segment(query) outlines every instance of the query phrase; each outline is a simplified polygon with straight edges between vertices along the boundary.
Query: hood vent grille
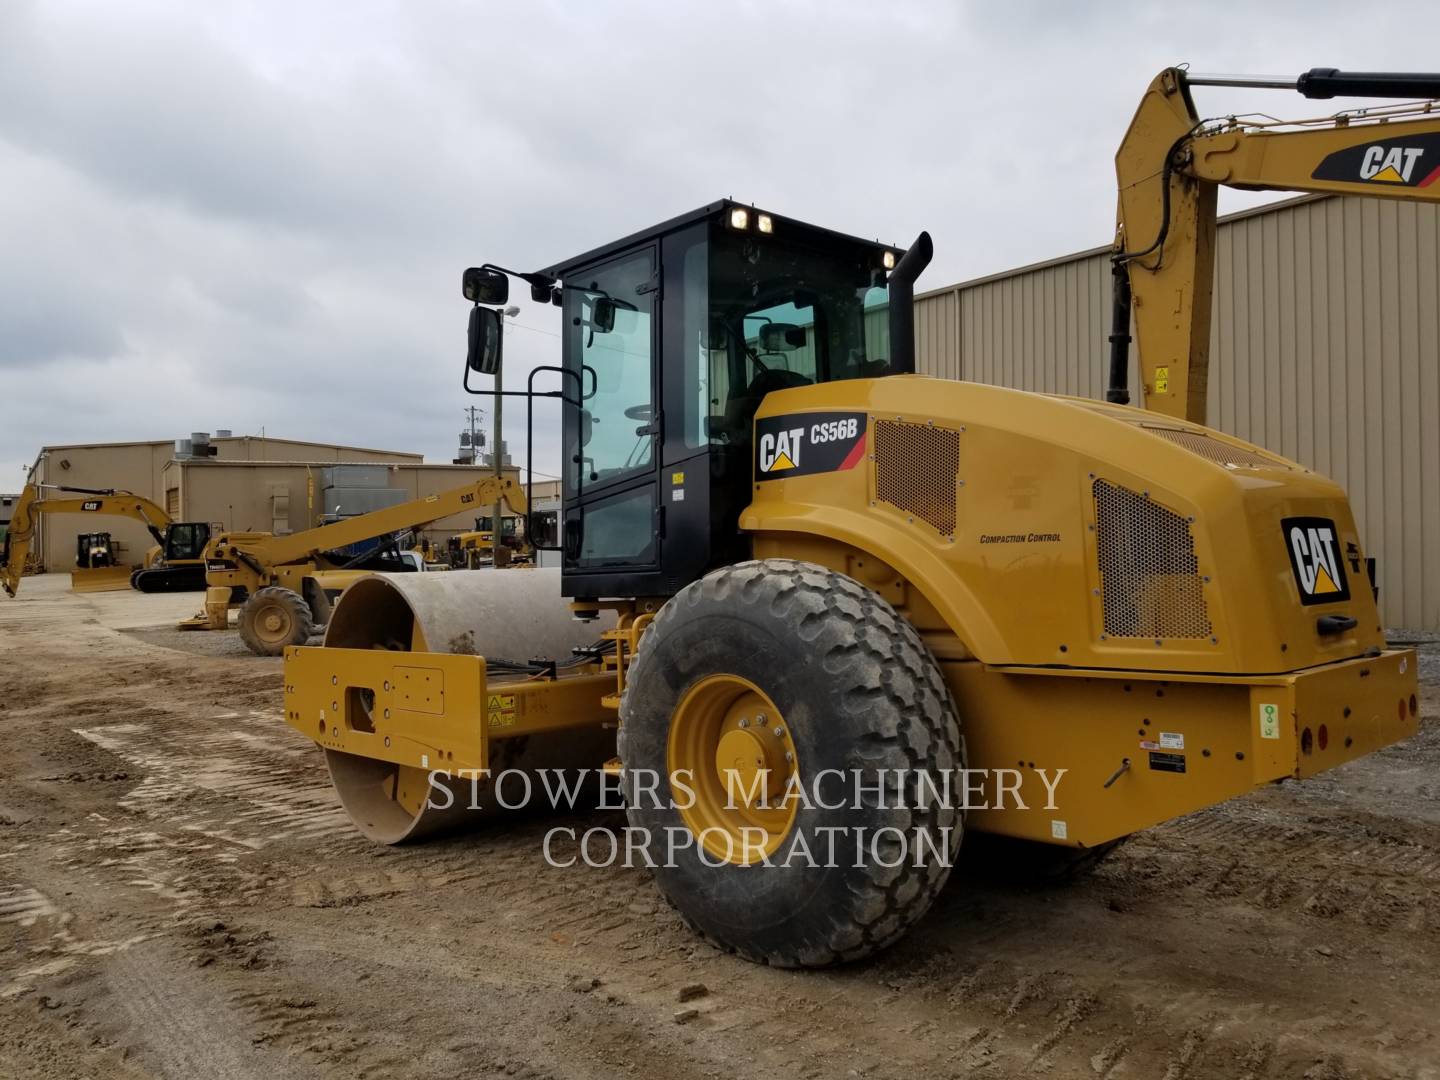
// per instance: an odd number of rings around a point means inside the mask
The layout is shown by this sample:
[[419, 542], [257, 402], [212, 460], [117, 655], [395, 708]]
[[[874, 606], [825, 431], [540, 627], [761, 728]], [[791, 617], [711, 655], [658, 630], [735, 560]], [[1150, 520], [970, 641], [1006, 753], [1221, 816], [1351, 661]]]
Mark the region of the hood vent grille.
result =
[[1199, 639], [1211, 637], [1212, 631], [1190, 526], [1186, 519], [1140, 493], [1098, 479], [1093, 483], [1104, 631], [1108, 638]]
[[906, 515], [925, 522], [945, 536], [953, 536], [956, 526], [957, 500], [956, 495], [959, 466], [959, 433], [953, 430], [909, 422], [878, 420], [874, 424], [875, 479], [877, 500], [888, 504]]

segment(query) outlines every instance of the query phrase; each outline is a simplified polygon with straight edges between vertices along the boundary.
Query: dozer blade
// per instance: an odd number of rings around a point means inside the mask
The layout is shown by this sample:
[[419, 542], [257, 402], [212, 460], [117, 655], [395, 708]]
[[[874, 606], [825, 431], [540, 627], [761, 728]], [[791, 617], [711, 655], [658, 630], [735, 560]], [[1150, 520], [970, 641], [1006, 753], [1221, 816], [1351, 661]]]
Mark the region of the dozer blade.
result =
[[71, 590], [76, 593], [87, 593], [126, 590], [130, 588], [130, 578], [136, 567], [128, 565], [118, 565], [105, 567], [76, 569], [71, 572]]

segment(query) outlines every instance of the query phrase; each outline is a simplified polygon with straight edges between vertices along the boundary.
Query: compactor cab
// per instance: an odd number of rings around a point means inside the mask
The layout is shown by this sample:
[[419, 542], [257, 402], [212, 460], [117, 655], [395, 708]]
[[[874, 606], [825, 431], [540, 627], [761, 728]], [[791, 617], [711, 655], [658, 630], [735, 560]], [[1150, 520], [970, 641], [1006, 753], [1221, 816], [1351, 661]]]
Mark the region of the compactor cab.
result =
[[[533, 297], [562, 307], [563, 483], [562, 581], [567, 597], [669, 596], [710, 569], [749, 557], [749, 542], [737, 528], [738, 515], [750, 499], [755, 413], [766, 394], [782, 389], [910, 371], [911, 283], [929, 260], [930, 240], [924, 235], [907, 261], [902, 249], [852, 237], [728, 201], [721, 201], [528, 275]], [[802, 475], [829, 448], [791, 443], [788, 431], [761, 432], [758, 460], [776, 474]], [[492, 371], [500, 353], [500, 318], [481, 305], [471, 323], [482, 323], [483, 335], [472, 334], [471, 369]], [[489, 266], [467, 271], [464, 292], [474, 301], [503, 306], [509, 295], [505, 271]], [[892, 341], [892, 326], [898, 319], [900, 341]]]

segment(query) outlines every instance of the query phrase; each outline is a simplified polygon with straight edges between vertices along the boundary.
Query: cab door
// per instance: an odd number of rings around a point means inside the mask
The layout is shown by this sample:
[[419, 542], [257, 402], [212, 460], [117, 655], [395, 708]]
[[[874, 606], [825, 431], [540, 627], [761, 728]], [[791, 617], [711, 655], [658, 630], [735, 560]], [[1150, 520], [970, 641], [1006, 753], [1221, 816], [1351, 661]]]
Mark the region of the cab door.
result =
[[565, 493], [563, 557], [564, 592], [571, 596], [643, 595], [659, 567], [661, 539], [657, 509], [658, 438], [660, 431], [655, 361], [659, 337], [659, 270], [656, 246], [651, 243], [564, 275], [564, 366], [577, 377], [565, 380], [576, 401], [566, 403], [563, 414]]

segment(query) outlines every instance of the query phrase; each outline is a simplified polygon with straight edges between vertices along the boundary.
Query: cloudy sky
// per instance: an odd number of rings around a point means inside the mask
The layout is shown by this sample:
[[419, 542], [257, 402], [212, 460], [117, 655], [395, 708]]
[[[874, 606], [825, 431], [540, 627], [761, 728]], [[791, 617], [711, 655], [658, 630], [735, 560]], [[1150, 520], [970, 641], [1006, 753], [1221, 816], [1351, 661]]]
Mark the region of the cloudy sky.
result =
[[[216, 428], [424, 452], [430, 460], [449, 460], [468, 400], [460, 388], [466, 307], [457, 290], [461, 268], [483, 261], [537, 267], [726, 195], [845, 231], [903, 244], [928, 227], [938, 249], [923, 289], [1108, 242], [1114, 204], [1111, 155], [1147, 82], [1160, 67], [1189, 60], [1194, 70], [1293, 75], [1310, 67], [1433, 70], [1440, 12], [1432, 3], [1096, 4], [1003, 0], [969, 3], [682, 3], [297, 2], [0, 0], [0, 490], [18, 489], [38, 447], [47, 443], [168, 438]], [[511, 382], [557, 353], [555, 313], [526, 303], [505, 344]], [[1204, 114], [1262, 110], [1293, 118], [1321, 111], [1294, 94], [1204, 92]]]

